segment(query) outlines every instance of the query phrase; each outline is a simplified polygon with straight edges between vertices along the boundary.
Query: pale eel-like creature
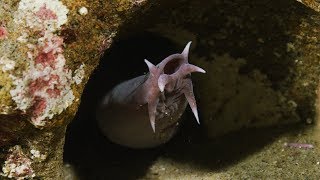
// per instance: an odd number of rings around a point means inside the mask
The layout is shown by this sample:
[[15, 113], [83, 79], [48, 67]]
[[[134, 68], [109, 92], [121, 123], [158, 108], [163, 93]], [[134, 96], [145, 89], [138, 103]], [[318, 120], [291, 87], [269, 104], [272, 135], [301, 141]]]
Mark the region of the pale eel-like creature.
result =
[[196, 102], [193, 91], [193, 87], [190, 74], [194, 72], [206, 73], [204, 69], [188, 63], [188, 57], [191, 41], [186, 46], [181, 54], [177, 53], [169, 56], [163, 60], [156, 66], [147, 60], [145, 60], [149, 70], [148, 74], [140, 76], [124, 82], [114, 87], [103, 99], [97, 110], [97, 118], [99, 126], [105, 136], [114, 143], [133, 148], [148, 148], [157, 146], [165, 143], [171, 139], [178, 128], [180, 116], [184, 113], [188, 102], [198, 123], [200, 124], [198, 114]]

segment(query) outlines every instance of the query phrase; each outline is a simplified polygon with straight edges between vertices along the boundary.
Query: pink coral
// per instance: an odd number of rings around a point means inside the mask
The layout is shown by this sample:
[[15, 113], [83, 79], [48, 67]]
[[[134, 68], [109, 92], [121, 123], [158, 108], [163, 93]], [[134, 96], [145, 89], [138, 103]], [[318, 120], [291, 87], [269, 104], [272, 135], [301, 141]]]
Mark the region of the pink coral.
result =
[[45, 110], [46, 106], [47, 108], [46, 101], [45, 99], [40, 97], [36, 97], [34, 101], [35, 101], [33, 110], [32, 114], [33, 112], [33, 116], [37, 116], [41, 115], [41, 113]]
[[1, 26], [0, 29], [0, 40], [7, 38], [8, 33], [5, 27]]
[[2, 169], [3, 173], [3, 175], [9, 178], [21, 179], [30, 178], [34, 177], [35, 175], [33, 170], [31, 166], [31, 160], [23, 153], [22, 148], [18, 145], [15, 146], [11, 148], [10, 148], [9, 152], [10, 154], [8, 155], [4, 165]]
[[48, 66], [48, 65], [52, 67], [54, 66], [54, 61], [56, 58], [53, 52], [51, 51], [47, 53], [43, 52], [39, 53], [36, 58], [35, 61], [36, 64], [42, 64], [44, 66]]
[[44, 46], [40, 46], [38, 47], [39, 51], [40, 51], [36, 57], [35, 62], [37, 64], [42, 64], [43, 66], [44, 67], [49, 66], [53, 68], [55, 67], [56, 61], [58, 54], [63, 52], [62, 48], [63, 40], [62, 38], [57, 36], [53, 36], [53, 37], [49, 39], [45, 39], [45, 41], [46, 41]]
[[[71, 70], [66, 65], [66, 60], [63, 54], [63, 48], [64, 40], [57, 32], [61, 29], [62, 25], [67, 23], [67, 14], [69, 10], [58, 0], [53, 0], [49, 1], [43, 0], [21, 0], [15, 18], [15, 22], [17, 26], [21, 27], [25, 26], [25, 42], [30, 42], [25, 46], [30, 49], [27, 53], [26, 69], [22, 72], [22, 76], [18, 77], [11, 75], [15, 89], [10, 90], [11, 95], [16, 104], [18, 109], [30, 115], [29, 121], [35, 126], [40, 128], [46, 125], [49, 119], [53, 119], [54, 115], [62, 113], [66, 108], [72, 104], [75, 99], [71, 86], [76, 81], [76, 83], [81, 82], [82, 77], [73, 79]], [[37, 38], [37, 42], [32, 40], [28, 41], [29, 38]]]
[[[63, 51], [62, 47], [63, 43], [63, 39], [60, 37], [51, 33], [44, 35], [36, 46], [34, 52], [30, 52], [30, 57], [32, 60], [35, 56], [35, 67], [39, 75], [35, 75], [29, 83], [28, 88], [29, 95], [33, 100], [33, 104], [31, 109], [32, 113], [32, 120], [33, 124], [38, 125], [44, 125], [42, 121], [44, 117], [44, 113], [50, 109], [50, 101], [55, 101], [54, 99], [62, 98], [63, 95], [62, 90], [64, 90], [66, 85], [69, 85], [71, 81], [71, 77], [66, 77], [70, 70], [64, 67], [65, 59], [62, 53]], [[40, 74], [44, 71], [48, 71], [49, 73]]]
[[36, 12], [36, 16], [40, 18], [42, 20], [44, 20], [57, 19], [57, 15], [51, 10], [46, 8], [46, 4], [45, 4], [38, 10], [40, 11]]

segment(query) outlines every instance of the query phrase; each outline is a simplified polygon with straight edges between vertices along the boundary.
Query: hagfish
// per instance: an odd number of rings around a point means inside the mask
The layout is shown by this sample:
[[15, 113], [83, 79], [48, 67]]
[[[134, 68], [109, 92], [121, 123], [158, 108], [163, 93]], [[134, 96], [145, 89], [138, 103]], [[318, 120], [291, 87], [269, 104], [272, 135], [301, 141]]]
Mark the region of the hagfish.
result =
[[116, 86], [106, 95], [98, 106], [96, 116], [98, 121], [99, 127], [104, 135], [113, 142], [121, 145], [133, 148], [148, 148], [157, 146], [163, 144], [171, 139], [177, 130], [179, 125], [179, 120], [186, 108], [187, 104], [189, 104], [197, 122], [200, 123], [199, 120], [196, 102], [193, 91], [193, 86], [190, 74], [196, 72], [205, 73], [204, 69], [188, 63], [188, 56], [191, 43], [190, 41], [184, 49], [182, 53], [173, 54], [164, 59], [156, 66], [147, 60], [145, 60], [149, 70], [148, 74], [140, 76], [124, 82]]

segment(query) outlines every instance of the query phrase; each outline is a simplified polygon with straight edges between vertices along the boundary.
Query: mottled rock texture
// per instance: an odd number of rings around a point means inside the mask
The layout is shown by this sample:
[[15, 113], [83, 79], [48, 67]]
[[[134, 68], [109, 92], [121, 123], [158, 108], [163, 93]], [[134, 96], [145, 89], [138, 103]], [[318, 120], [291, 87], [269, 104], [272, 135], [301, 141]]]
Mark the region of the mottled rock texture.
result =
[[320, 4], [318, 0], [297, 0], [297, 1], [302, 3], [318, 12], [320, 12]]
[[63, 163], [62, 158], [65, 132], [67, 124], [71, 121], [78, 108], [82, 91], [93, 69], [98, 65], [100, 56], [111, 44], [121, 24], [137, 10], [143, 10], [146, 1], [124, 1], [120, 0], [112, 1], [60, 0], [47, 1], [43, 0], [1, 0], [0, 5], [0, 145], [1, 149], [0, 158], [2, 172], [1, 177], [21, 179], [27, 178], [54, 179], [62, 179], [62, 167]]

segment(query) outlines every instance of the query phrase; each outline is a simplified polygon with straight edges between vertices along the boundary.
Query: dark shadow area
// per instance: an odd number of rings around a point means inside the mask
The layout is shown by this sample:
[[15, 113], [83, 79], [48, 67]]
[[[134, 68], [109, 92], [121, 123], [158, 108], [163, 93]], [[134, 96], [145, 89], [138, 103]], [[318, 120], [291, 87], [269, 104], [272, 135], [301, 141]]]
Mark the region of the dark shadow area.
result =
[[[236, 164], [247, 157], [259, 152], [267, 145], [274, 142], [281, 136], [285, 134], [295, 134], [297, 135], [308, 128], [313, 128], [310, 126], [299, 124], [291, 124], [293, 125], [280, 126], [276, 127], [244, 129], [218, 137], [210, 140], [200, 133], [195, 131], [192, 131], [190, 126], [182, 128], [179, 134], [168, 143], [164, 149], [163, 156], [172, 159], [181, 163], [190, 163], [194, 165], [198, 168], [199, 167], [203, 168], [203, 170], [218, 171]], [[189, 122], [189, 120], [184, 122]]]

